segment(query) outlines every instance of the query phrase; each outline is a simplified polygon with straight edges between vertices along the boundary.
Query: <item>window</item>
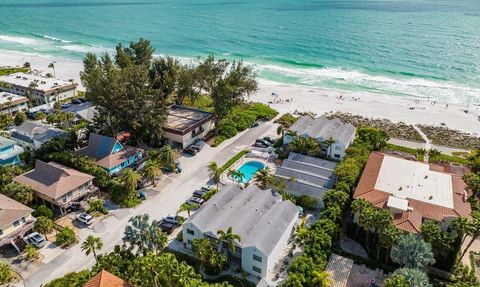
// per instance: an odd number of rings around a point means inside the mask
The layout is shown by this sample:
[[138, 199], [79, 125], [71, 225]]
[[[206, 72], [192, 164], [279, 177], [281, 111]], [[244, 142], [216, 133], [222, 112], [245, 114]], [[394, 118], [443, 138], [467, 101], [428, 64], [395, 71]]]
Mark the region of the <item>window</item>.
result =
[[255, 255], [253, 255], [253, 260], [255, 260], [259, 262], [262, 262], [262, 257]]
[[341, 147], [339, 146], [335, 146], [335, 150], [341, 150]]
[[261, 273], [262, 272], [261, 269], [255, 266], [252, 266], [253, 271], [258, 272], [256, 273]]
[[186, 230], [188, 234], [193, 235], [195, 235], [194, 231], [190, 229], [188, 229]]
[[335, 159], [336, 158], [340, 158], [340, 155], [338, 154], [334, 154]]
[[187, 242], [189, 245], [193, 245], [193, 242], [191, 240], [187, 240]]
[[0, 236], [4, 235], [3, 234], [3, 230], [1, 228], [0, 230]]
[[13, 226], [16, 227], [20, 225], [20, 224], [19, 220], [17, 220], [13, 222]]

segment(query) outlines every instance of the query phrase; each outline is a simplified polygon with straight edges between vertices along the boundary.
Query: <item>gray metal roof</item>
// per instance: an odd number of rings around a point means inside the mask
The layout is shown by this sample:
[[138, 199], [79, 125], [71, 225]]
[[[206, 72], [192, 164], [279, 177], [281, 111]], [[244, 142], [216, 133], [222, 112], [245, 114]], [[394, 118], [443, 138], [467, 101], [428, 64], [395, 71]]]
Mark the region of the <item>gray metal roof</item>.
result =
[[[275, 172], [275, 176], [286, 180], [288, 190], [296, 193], [308, 195], [313, 197], [320, 198], [324, 194], [326, 190], [333, 188], [335, 178], [334, 169], [337, 163], [295, 153], [290, 153], [288, 159], [284, 160], [281, 166], [277, 167]], [[295, 180], [289, 180], [293, 178]]]
[[323, 141], [329, 139], [330, 137], [334, 139], [338, 142], [346, 143], [355, 136], [356, 128], [352, 124], [348, 123], [344, 123], [339, 119], [337, 118], [330, 120], [323, 116], [315, 118], [308, 116], [304, 116], [297, 120], [290, 128], [290, 130], [301, 136], [311, 137]]
[[288, 157], [289, 160], [291, 160], [304, 163], [306, 164], [310, 164], [318, 166], [324, 168], [332, 170], [334, 170], [337, 164], [337, 162], [325, 160], [318, 158], [313, 157], [293, 152], [291, 152]]
[[261, 190], [255, 185], [251, 185], [244, 190], [235, 185], [228, 185], [208, 201], [191, 217], [186, 221], [192, 223], [205, 234], [215, 237], [218, 230], [225, 230], [232, 227], [234, 233], [238, 234], [241, 238], [240, 242], [236, 243], [241, 247], [254, 246], [267, 256], [270, 254], [277, 243], [285, 232], [290, 232], [287, 228], [290, 223], [298, 216], [298, 210], [292, 202], [288, 201], [282, 201], [281, 196], [269, 190]]
[[[44, 143], [53, 138], [58, 137], [64, 137], [69, 136], [67, 132], [49, 125], [30, 121], [25, 121], [22, 125], [18, 126], [14, 132], [12, 132], [11, 137], [12, 139], [16, 139], [27, 142], [33, 143], [33, 140], [37, 141], [41, 143]], [[18, 132], [22, 132], [29, 135], [22, 134]]]

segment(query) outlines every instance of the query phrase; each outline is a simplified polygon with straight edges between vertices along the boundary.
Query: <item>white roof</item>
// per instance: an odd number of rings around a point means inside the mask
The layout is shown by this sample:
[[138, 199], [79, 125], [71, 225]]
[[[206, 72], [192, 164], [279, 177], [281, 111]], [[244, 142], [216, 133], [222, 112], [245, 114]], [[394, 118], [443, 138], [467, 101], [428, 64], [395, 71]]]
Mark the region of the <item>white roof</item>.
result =
[[251, 185], [242, 191], [237, 185], [227, 185], [209, 200], [194, 214], [185, 223], [192, 223], [205, 234], [215, 237], [218, 230], [225, 230], [231, 227], [234, 233], [238, 234], [241, 238], [240, 242], [235, 242], [241, 247], [255, 247], [261, 251], [264, 255], [268, 256], [273, 250], [285, 233], [291, 231], [287, 229], [291, 222], [298, 218], [298, 209], [290, 200], [283, 201], [280, 195], [270, 190], [261, 190], [255, 185]]
[[0, 92], [0, 105], [7, 104], [11, 101], [13, 102], [18, 101], [27, 102], [28, 100], [28, 98], [18, 95], [12, 93], [4, 92]]
[[15, 73], [7, 75], [0, 76], [0, 81], [12, 84], [12, 85], [24, 87], [28, 88], [31, 82], [35, 82], [37, 85], [36, 90], [47, 91], [58, 88], [74, 84], [71, 82], [53, 78], [49, 78], [37, 75], [18, 72], [20, 73]]
[[300, 136], [305, 136], [314, 138], [318, 140], [323, 141], [332, 138], [338, 142], [345, 144], [351, 140], [355, 137], [356, 129], [352, 124], [348, 123], [343, 123], [340, 119], [336, 118], [330, 120], [323, 116], [315, 118], [308, 116], [303, 116], [296, 121], [290, 128], [290, 130], [296, 133]]
[[400, 198], [393, 196], [389, 196], [387, 203], [387, 207], [396, 209], [398, 210], [407, 211], [408, 207], [408, 200], [404, 199], [405, 198]]
[[[387, 192], [398, 198], [412, 199], [448, 208], [454, 208], [453, 203], [453, 191], [451, 175], [444, 173], [430, 170], [430, 166], [424, 163], [406, 160], [395, 157], [384, 157], [380, 171], [375, 185], [375, 189]], [[394, 204], [401, 204], [396, 202]], [[392, 202], [396, 201], [393, 199]]]

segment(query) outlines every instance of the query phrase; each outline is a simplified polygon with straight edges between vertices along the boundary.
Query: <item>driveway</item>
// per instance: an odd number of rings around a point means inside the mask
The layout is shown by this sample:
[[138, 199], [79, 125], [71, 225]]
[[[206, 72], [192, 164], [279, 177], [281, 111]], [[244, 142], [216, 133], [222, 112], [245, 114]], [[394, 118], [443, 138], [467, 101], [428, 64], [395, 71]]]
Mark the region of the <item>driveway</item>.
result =
[[90, 234], [101, 238], [104, 244], [102, 254], [112, 251], [115, 245], [120, 244], [124, 229], [130, 217], [140, 214], [148, 213], [151, 219], [159, 219], [166, 214], [176, 212], [181, 204], [191, 196], [193, 191], [204, 185], [208, 180], [208, 172], [205, 166], [212, 160], [222, 165], [234, 155], [254, 142], [259, 137], [276, 135], [276, 125], [271, 122], [265, 122], [255, 128], [249, 129], [224, 142], [216, 148], [206, 147], [194, 157], [181, 157], [180, 159], [183, 169], [183, 173], [173, 175], [165, 179], [154, 188], [157, 192], [136, 208], [112, 210], [112, 215], [96, 223], [90, 228], [81, 230], [79, 243], [65, 251], [54, 259], [45, 264], [38, 264], [22, 274], [25, 279], [25, 286], [39, 286], [72, 271], [78, 271], [90, 267], [95, 263], [92, 256], [87, 256], [80, 250], [80, 243]]

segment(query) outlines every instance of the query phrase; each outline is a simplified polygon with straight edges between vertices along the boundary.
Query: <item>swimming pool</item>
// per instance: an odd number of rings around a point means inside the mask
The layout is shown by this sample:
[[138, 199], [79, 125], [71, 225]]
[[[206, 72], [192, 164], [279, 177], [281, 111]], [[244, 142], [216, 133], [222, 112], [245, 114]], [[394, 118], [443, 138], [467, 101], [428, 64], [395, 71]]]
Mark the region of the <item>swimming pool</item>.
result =
[[[264, 168], [265, 166], [262, 162], [256, 161], [249, 161], [245, 163], [242, 166], [236, 170], [244, 175], [243, 180], [239, 181], [242, 183], [246, 183], [250, 181], [255, 173], [259, 170]], [[238, 182], [238, 179], [235, 177], [231, 178]]]

